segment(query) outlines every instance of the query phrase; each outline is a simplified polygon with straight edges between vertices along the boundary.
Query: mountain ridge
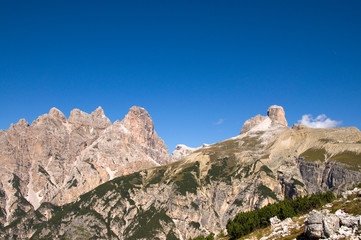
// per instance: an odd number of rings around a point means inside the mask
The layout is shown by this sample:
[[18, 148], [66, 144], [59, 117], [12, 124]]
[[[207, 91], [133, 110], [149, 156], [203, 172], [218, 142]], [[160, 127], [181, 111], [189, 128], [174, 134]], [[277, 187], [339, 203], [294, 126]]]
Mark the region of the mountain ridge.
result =
[[[235, 137], [197, 149], [176, 162], [143, 170], [115, 178], [82, 195], [75, 201], [60, 207], [43, 203], [37, 211], [31, 210], [2, 231], [1, 236], [38, 239], [51, 238], [86, 238], [90, 237], [112, 239], [185, 239], [201, 235], [207, 235], [211, 232], [217, 233], [224, 228], [228, 219], [233, 217], [239, 212], [255, 209], [288, 197], [302, 196], [320, 191], [332, 190], [336, 193], [342, 191], [354, 183], [361, 181], [361, 132], [356, 128], [313, 129], [298, 125], [288, 127], [268, 117], [265, 122], [261, 121]], [[96, 227], [91, 222], [96, 223]]]
[[[62, 112], [55, 108], [50, 109], [49, 113], [40, 116], [30, 125], [24, 118], [0, 133], [0, 169], [2, 173], [0, 187], [3, 195], [0, 207], [6, 213], [0, 220], [2, 224], [12, 220], [12, 215], [15, 211], [27, 212], [30, 207], [38, 208], [41, 202], [47, 201], [56, 204], [64, 204], [74, 201], [80, 194], [88, 191], [114, 177], [130, 173], [141, 169], [170, 162], [168, 149], [163, 140], [159, 138], [155, 131], [153, 122], [147, 111], [143, 108], [133, 106], [122, 122], [116, 121], [112, 124], [105, 115], [103, 108], [99, 107], [89, 115], [78, 109], [72, 110], [68, 120]], [[19, 182], [17, 190], [13, 185], [14, 179]]]

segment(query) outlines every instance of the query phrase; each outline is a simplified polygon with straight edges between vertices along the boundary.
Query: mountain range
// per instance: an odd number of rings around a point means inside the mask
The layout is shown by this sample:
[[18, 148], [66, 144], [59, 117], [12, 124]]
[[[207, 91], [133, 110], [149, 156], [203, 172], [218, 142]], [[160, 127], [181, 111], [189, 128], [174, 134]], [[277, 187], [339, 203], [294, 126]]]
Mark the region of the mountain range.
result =
[[228, 220], [240, 212], [253, 210], [288, 197], [292, 198], [322, 191], [331, 190], [338, 193], [361, 181], [361, 132], [355, 127], [320, 129], [315, 129], [300, 125], [289, 127], [282, 107], [274, 105], [268, 109], [266, 116], [257, 115], [244, 123], [239, 135], [221, 142], [196, 148], [178, 145], [171, 157], [163, 140], [157, 136], [151, 117], [143, 108], [132, 107], [123, 120], [111, 123], [100, 107], [90, 114], [74, 109], [68, 119], [58, 110], [54, 108], [47, 114], [41, 116], [30, 125], [23, 119], [6, 130], [0, 132], [0, 236], [7, 239], [184, 239], [212, 232], [218, 233], [224, 228]]

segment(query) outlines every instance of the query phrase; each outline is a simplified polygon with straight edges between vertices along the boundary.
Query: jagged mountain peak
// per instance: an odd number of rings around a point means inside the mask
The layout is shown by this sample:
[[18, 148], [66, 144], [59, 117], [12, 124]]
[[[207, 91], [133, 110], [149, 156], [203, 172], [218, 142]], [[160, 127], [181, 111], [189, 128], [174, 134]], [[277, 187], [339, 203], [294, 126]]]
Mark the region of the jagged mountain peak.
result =
[[104, 129], [111, 125], [111, 121], [105, 116], [104, 111], [101, 107], [99, 107], [95, 110], [90, 114], [89, 114], [78, 109], [73, 109], [70, 114], [68, 121], [70, 123], [75, 125], [88, 126], [92, 126], [93, 128], [100, 129]]
[[99, 107], [90, 114], [77, 109], [72, 109], [68, 120], [61, 111], [55, 108], [50, 109], [49, 113], [39, 116], [30, 126], [24, 118], [16, 124], [12, 124], [10, 128], [1, 132], [0, 139], [0, 206], [0, 226], [13, 220], [18, 212], [26, 212], [31, 208], [37, 208], [44, 202], [60, 205], [74, 201], [79, 195], [86, 192], [111, 179], [143, 169], [171, 162], [167, 147], [162, 139], [156, 135], [152, 119], [145, 109], [137, 107], [133, 107], [122, 122], [116, 120], [113, 125], [105, 115], [103, 108]]
[[100, 106], [96, 108], [97, 109], [93, 111], [90, 115], [94, 118], [106, 118], [103, 108]]
[[122, 121], [123, 125], [130, 128], [131, 129], [135, 128], [144, 127], [144, 126], [151, 129], [154, 129], [154, 124], [152, 119], [148, 112], [143, 108], [142, 107], [134, 106], [132, 107], [131, 107], [128, 113]]
[[53, 117], [53, 118], [61, 120], [63, 122], [67, 122], [67, 118], [65, 116], [61, 111], [54, 107], [52, 108], [51, 108], [49, 112], [49, 116]]
[[16, 124], [11, 124], [11, 127], [28, 127], [29, 125], [28, 121], [27, 120], [23, 118], [24, 119], [20, 119]]

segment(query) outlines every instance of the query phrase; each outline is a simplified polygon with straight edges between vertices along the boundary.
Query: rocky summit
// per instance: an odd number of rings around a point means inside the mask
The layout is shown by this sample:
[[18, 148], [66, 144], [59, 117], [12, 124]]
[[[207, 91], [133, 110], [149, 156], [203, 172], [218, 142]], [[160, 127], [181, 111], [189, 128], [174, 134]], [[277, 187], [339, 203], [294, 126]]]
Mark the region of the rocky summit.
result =
[[61, 205], [75, 201], [80, 195], [93, 189], [99, 185], [117, 177], [128, 174], [147, 168], [169, 163], [170, 159], [167, 147], [162, 139], [157, 136], [152, 119], [145, 109], [133, 106], [123, 120], [112, 123], [105, 115], [103, 109], [100, 107], [90, 114], [84, 112], [77, 109], [72, 110], [68, 119], [57, 108], [52, 108], [49, 113], [41, 116], [30, 125], [25, 119], [21, 119], [17, 124], [12, 124], [8, 130], [0, 132], [0, 212], [0, 221], [1, 225], [8, 223], [32, 209], [37, 209], [42, 203], [47, 202], [56, 205]]
[[[65, 127], [53, 128], [53, 123], [49, 127], [54, 135], [61, 131], [71, 131], [66, 140], [53, 140], [49, 135], [36, 147], [36, 137], [22, 139], [30, 134], [19, 129], [34, 128], [23, 121], [1, 133], [1, 143], [11, 149], [7, 139], [12, 139], [12, 144], [21, 143], [24, 149], [21, 153], [1, 148], [6, 156], [15, 156], [10, 165], [6, 179], [1, 180], [2, 188], [6, 191], [1, 200], [4, 205], [3, 212], [9, 224], [0, 230], [0, 237], [10, 239], [175, 239], [187, 239], [212, 232], [218, 234], [227, 225], [227, 220], [234, 217], [239, 212], [252, 210], [283, 199], [287, 197], [292, 198], [322, 191], [329, 190], [339, 193], [361, 180], [361, 133], [356, 127], [344, 128], [314, 129], [299, 125], [288, 127], [283, 108], [278, 106], [270, 106], [266, 116], [259, 115], [245, 122], [239, 135], [221, 142], [194, 149], [182, 145], [176, 148], [173, 159], [180, 159], [171, 163], [164, 144], [155, 134], [144, 130], [153, 126], [144, 110], [136, 108], [132, 110], [122, 122], [117, 122], [102, 128], [109, 123], [96, 121], [98, 125], [92, 128], [78, 120], [76, 126], [62, 117], [60, 121], [48, 120]], [[68, 160], [67, 150], [61, 152], [61, 148], [69, 146], [78, 146], [78, 154], [74, 154], [72, 161]], [[62, 181], [60, 163], [68, 163], [71, 174]], [[28, 199], [31, 188], [41, 205], [34, 209]], [[23, 156], [35, 156], [48, 156], [34, 158], [37, 164], [28, 164], [28, 159]], [[53, 144], [48, 150], [44, 150], [44, 144], [53, 141], [60, 141], [59, 145]], [[46, 193], [52, 189], [60, 189], [49, 198], [45, 199]], [[72, 190], [83, 193], [75, 198], [67, 196]], [[88, 136], [88, 142], [80, 142], [81, 136]], [[31, 178], [25, 173], [24, 169], [31, 169]], [[94, 172], [89, 180], [84, 172]], [[16, 204], [8, 205], [9, 199]], [[78, 139], [76, 144], [69, 139]], [[14, 127], [13, 134], [7, 133]], [[11, 206], [23, 206], [19, 211], [16, 207]], [[136, 150], [131, 150], [136, 142]], [[159, 162], [166, 165], [156, 166]], [[120, 159], [116, 153], [122, 153]], [[38, 188], [38, 184], [47, 188]], [[14, 211], [13, 215], [5, 215]]]

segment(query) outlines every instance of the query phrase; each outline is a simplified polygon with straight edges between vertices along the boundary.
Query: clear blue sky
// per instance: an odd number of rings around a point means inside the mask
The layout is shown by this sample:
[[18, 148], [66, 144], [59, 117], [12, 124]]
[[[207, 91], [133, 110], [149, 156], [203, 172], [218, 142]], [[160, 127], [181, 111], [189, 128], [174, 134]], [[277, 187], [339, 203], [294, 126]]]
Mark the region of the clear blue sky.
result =
[[311, 114], [315, 117], [323, 113], [333, 120], [342, 121], [341, 126], [361, 126], [361, 1], [191, 1], [10, 1], [0, 0], [0, 129], [6, 129], [21, 118], [26, 118], [30, 123], [53, 107], [60, 109], [67, 117], [74, 107], [89, 113], [101, 105], [111, 121], [122, 119], [132, 105], [146, 108], [154, 120], [156, 130], [172, 151], [176, 144], [182, 143], [195, 147], [205, 143], [212, 143], [237, 135], [244, 121], [257, 114], [265, 114], [270, 105], [276, 104], [284, 107], [289, 125], [296, 123], [305, 114]]

